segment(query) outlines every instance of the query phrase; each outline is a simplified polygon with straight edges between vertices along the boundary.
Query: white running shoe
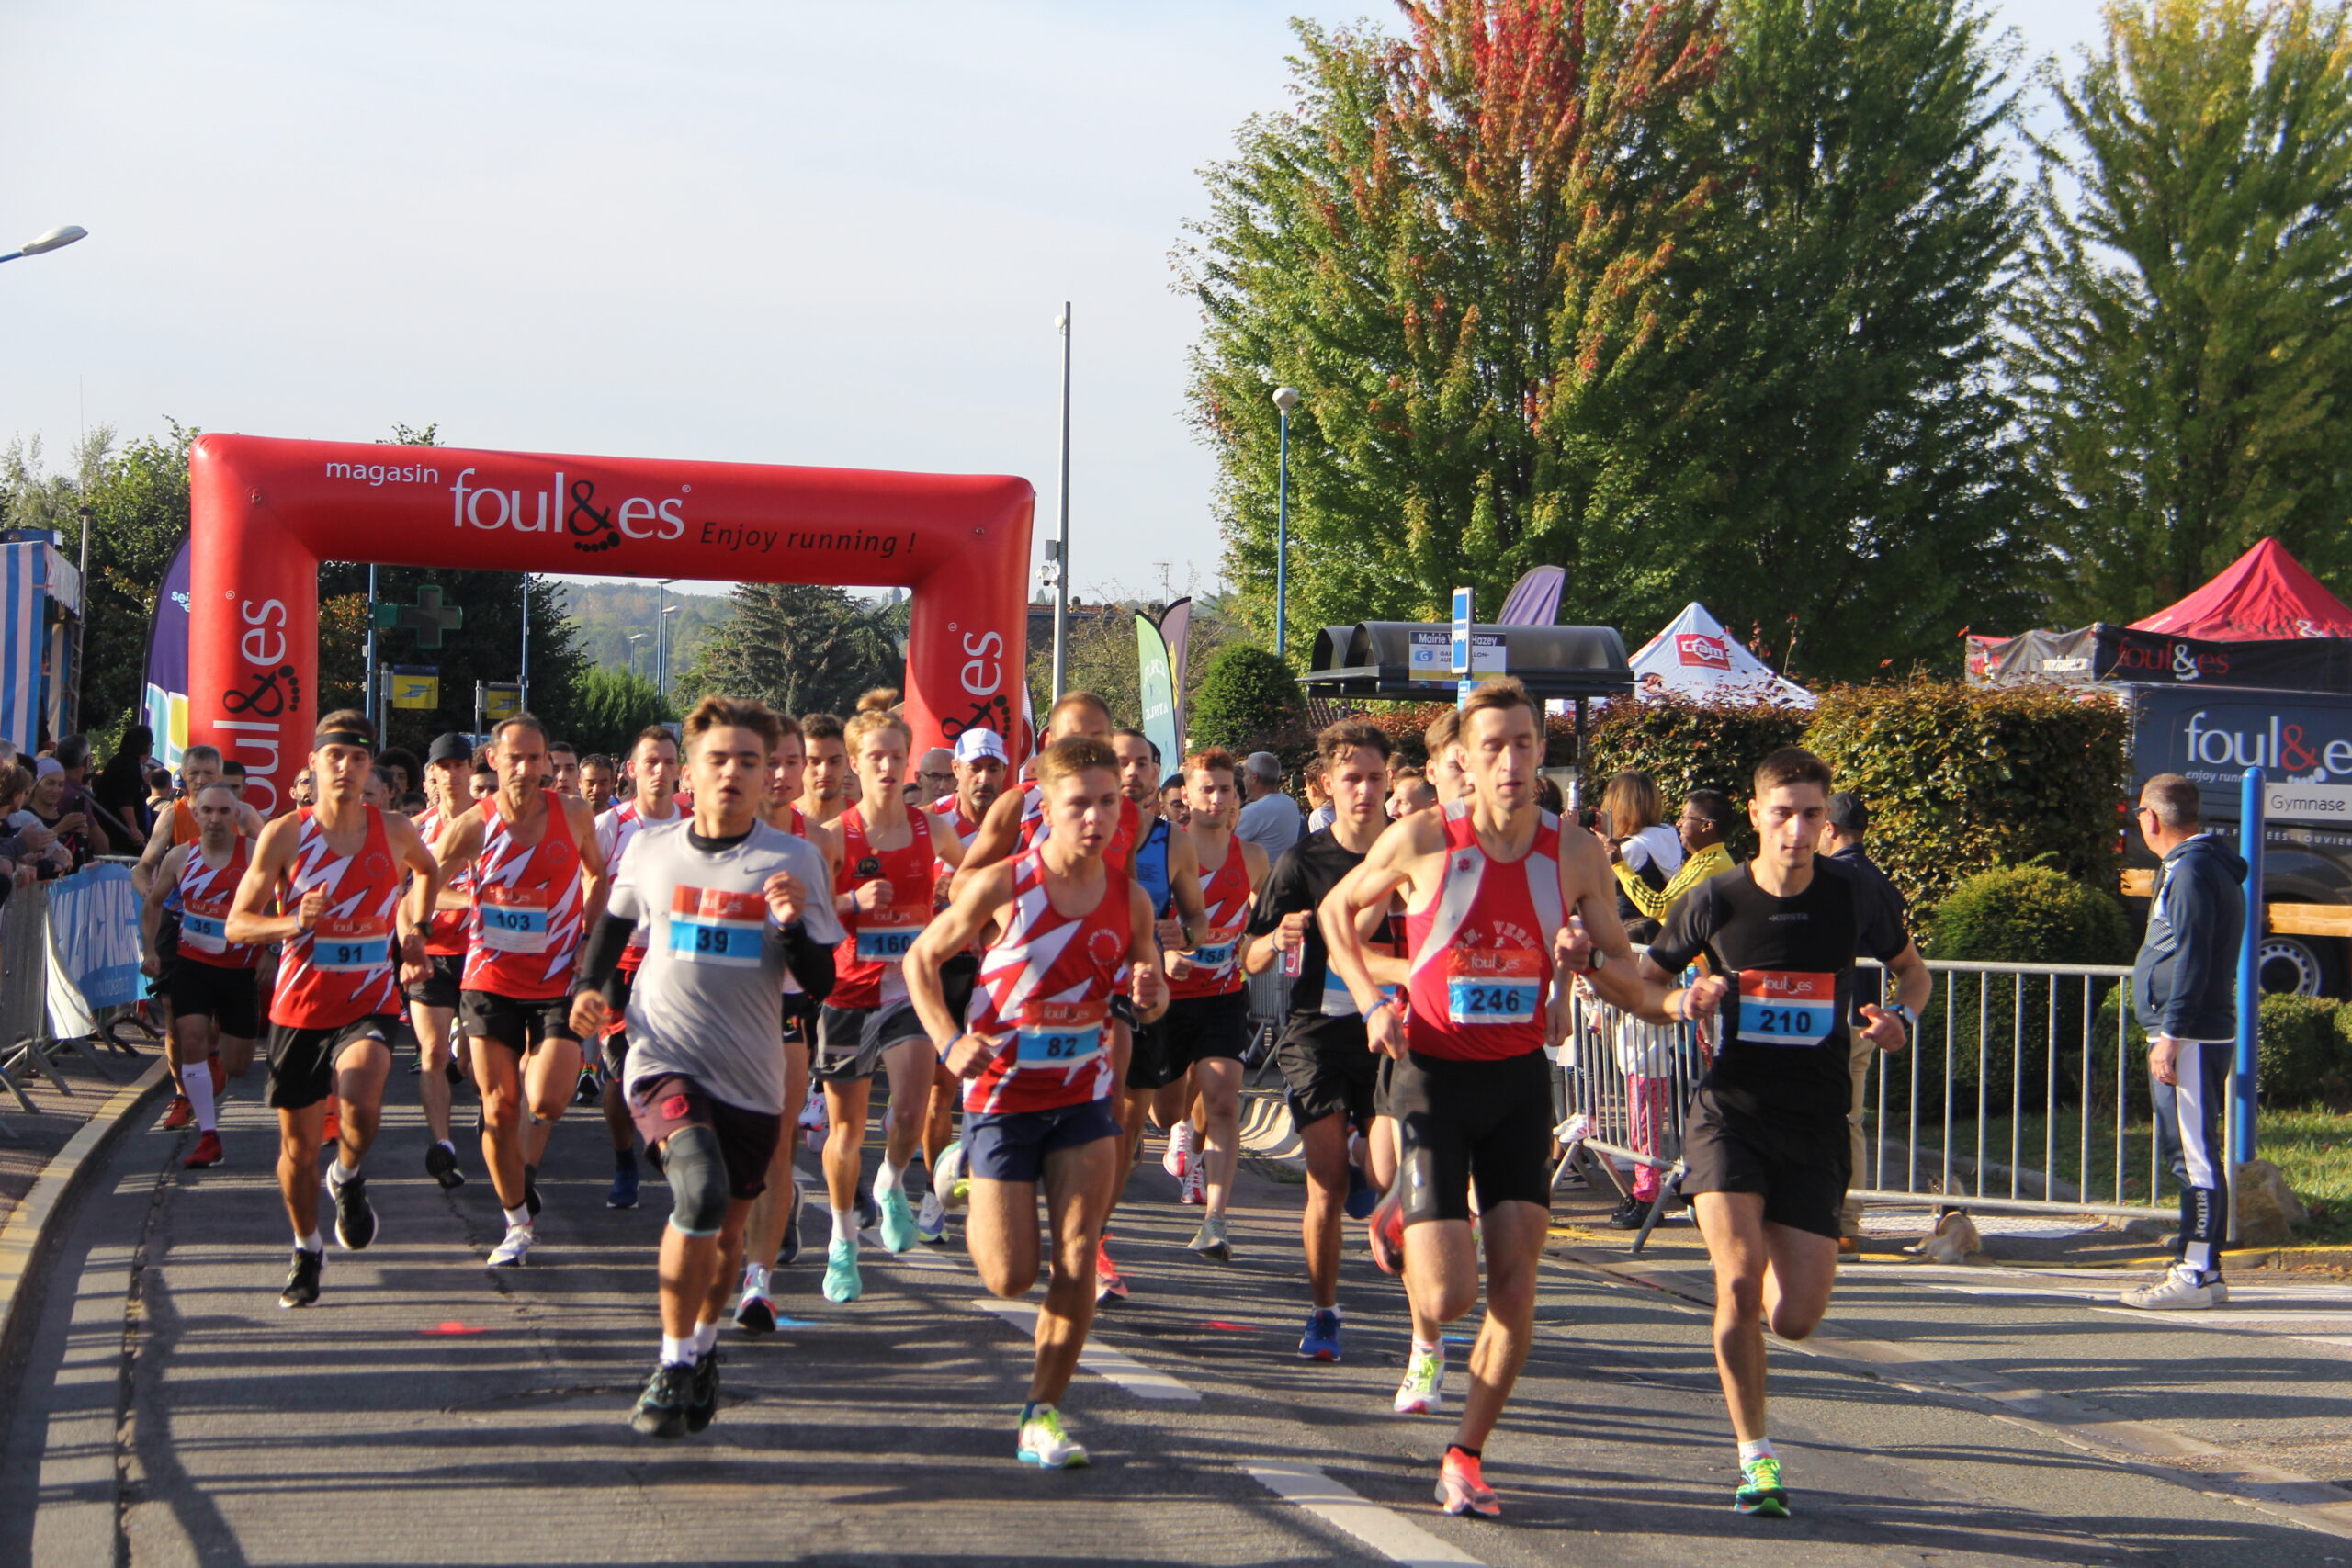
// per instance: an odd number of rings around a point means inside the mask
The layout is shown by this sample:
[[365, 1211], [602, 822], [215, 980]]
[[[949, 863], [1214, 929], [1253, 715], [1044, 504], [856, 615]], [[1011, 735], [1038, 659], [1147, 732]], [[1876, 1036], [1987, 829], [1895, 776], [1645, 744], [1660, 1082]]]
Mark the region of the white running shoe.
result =
[[1205, 1203], [1205, 1168], [1202, 1162], [1191, 1160], [1187, 1172], [1180, 1178], [1179, 1201], [1181, 1204], [1201, 1205]]
[[2175, 1264], [2157, 1282], [2125, 1292], [2120, 1299], [2125, 1306], [2151, 1310], [2177, 1310], [2208, 1309], [2226, 1303], [2227, 1289], [2218, 1271], [2208, 1280], [2183, 1264]]
[[535, 1231], [531, 1225], [508, 1225], [503, 1240], [488, 1258], [487, 1268], [519, 1268], [525, 1263], [535, 1239]]
[[1191, 1166], [1193, 1130], [1188, 1121], [1181, 1121], [1169, 1132], [1167, 1145], [1161, 1162], [1164, 1170], [1173, 1178], [1184, 1179]]
[[1407, 1371], [1395, 1397], [1393, 1408], [1399, 1415], [1436, 1415], [1441, 1412], [1446, 1367], [1442, 1343], [1435, 1351], [1425, 1351], [1417, 1347], [1412, 1349]]
[[946, 1209], [936, 1192], [927, 1192], [923, 1198], [917, 1215], [916, 1227], [919, 1239], [926, 1243], [936, 1243], [944, 1240], [946, 1219]]
[[965, 1148], [959, 1139], [951, 1143], [942, 1151], [933, 1169], [931, 1183], [933, 1191], [940, 1196], [944, 1208], [951, 1212], [966, 1207], [968, 1201], [969, 1182], [965, 1170]]
[[1017, 1456], [1022, 1462], [1047, 1469], [1084, 1468], [1090, 1462], [1087, 1450], [1068, 1436], [1057, 1408], [1050, 1404], [1036, 1404], [1025, 1410], [1019, 1427]]

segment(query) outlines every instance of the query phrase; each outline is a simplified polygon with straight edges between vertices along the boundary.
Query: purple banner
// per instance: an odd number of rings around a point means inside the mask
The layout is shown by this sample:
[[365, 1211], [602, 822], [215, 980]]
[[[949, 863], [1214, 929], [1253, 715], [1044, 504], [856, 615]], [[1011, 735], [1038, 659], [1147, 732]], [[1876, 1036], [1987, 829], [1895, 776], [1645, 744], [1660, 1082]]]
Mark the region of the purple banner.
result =
[[[1188, 595], [1170, 604], [1159, 619], [1159, 631], [1165, 643], [1173, 694], [1173, 726], [1179, 750], [1184, 749], [1188, 717], [1187, 649], [1192, 611], [1192, 601]], [[1179, 764], [1182, 759], [1168, 759], [1170, 772]]]
[[188, 741], [187, 684], [188, 668], [189, 548], [184, 541], [164, 575], [149, 630], [142, 703], [144, 720], [154, 735], [154, 759], [175, 771]]

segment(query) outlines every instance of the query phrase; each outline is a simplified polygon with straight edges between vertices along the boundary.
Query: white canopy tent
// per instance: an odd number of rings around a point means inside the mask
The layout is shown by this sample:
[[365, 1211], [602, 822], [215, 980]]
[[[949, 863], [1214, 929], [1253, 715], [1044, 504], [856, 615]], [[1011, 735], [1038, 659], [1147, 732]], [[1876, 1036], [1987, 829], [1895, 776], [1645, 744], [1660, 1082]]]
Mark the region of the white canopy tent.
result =
[[1721, 697], [1771, 702], [1809, 708], [1815, 705], [1811, 693], [1778, 674], [1729, 633], [1703, 605], [1693, 601], [1670, 623], [1631, 657], [1636, 694], [1647, 701], [1668, 694], [1696, 699]]

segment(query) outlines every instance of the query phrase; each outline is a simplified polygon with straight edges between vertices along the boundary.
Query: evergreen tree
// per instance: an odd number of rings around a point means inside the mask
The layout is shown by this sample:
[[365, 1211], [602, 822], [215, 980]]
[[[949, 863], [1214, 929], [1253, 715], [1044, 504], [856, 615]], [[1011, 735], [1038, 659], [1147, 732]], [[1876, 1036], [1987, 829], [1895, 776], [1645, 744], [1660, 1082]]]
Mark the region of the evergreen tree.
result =
[[679, 705], [687, 709], [700, 694], [713, 692], [758, 699], [779, 712], [796, 715], [817, 712], [849, 713], [865, 689], [901, 682], [907, 609], [904, 604], [872, 604], [830, 584], [740, 583], [731, 596], [735, 614], [700, 643], [692, 664], [673, 684]]

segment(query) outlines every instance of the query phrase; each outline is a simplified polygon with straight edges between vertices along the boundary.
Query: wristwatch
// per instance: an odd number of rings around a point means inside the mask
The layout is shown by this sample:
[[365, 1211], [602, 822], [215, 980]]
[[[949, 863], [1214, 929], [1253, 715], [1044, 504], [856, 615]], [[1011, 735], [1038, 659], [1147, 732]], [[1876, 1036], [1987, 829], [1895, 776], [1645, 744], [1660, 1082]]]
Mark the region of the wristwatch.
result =
[[1906, 1005], [1898, 1001], [1887, 1005], [1882, 1010], [1899, 1019], [1905, 1025], [1907, 1035], [1916, 1036], [1918, 1025], [1917, 1015]]

